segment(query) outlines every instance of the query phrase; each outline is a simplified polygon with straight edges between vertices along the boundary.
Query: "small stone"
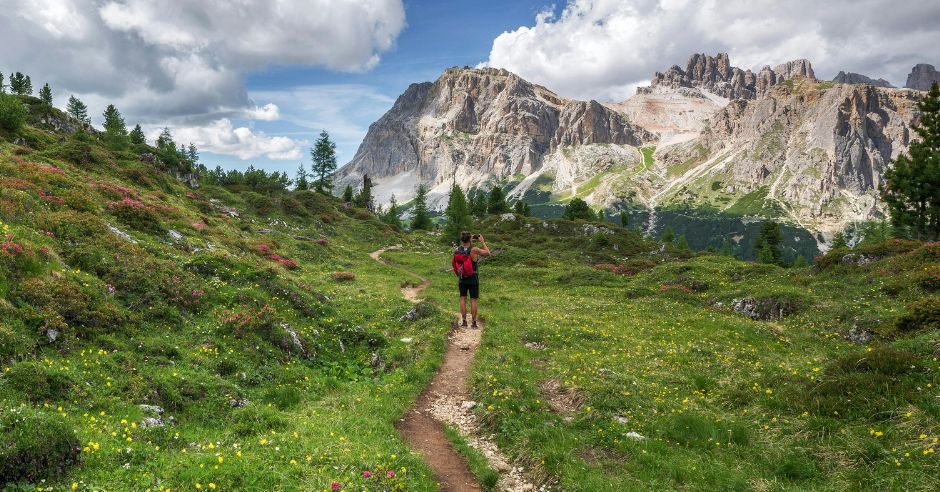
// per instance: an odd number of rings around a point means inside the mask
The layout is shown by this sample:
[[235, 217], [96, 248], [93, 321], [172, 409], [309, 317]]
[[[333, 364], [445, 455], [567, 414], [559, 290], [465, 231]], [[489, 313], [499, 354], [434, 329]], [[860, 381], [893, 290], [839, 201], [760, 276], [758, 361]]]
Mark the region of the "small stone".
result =
[[407, 337], [408, 338], [404, 338], [400, 339], [401, 342], [406, 343], [411, 343], [413, 340], [413, 338]]
[[59, 331], [53, 328], [49, 328], [46, 332], [47, 340], [48, 338], [49, 343], [54, 343], [60, 334], [60, 332]]
[[141, 422], [140, 427], [145, 428], [149, 428], [162, 427], [166, 424], [161, 418], [145, 417]]
[[157, 415], [162, 415], [164, 411], [162, 407], [154, 405], [144, 404], [139, 405], [142, 411], [153, 413]]
[[620, 415], [618, 415], [614, 417], [615, 421], [621, 424], [626, 424], [630, 421], [627, 417]]
[[637, 432], [631, 431], [624, 435], [628, 438], [639, 441], [645, 440], [646, 438]]
[[179, 232], [175, 230], [171, 229], [168, 232], [169, 237], [174, 241], [179, 241], [183, 239], [183, 235]]
[[461, 408], [464, 410], [472, 410], [478, 404], [474, 401], [469, 401], [469, 400], [461, 403]]

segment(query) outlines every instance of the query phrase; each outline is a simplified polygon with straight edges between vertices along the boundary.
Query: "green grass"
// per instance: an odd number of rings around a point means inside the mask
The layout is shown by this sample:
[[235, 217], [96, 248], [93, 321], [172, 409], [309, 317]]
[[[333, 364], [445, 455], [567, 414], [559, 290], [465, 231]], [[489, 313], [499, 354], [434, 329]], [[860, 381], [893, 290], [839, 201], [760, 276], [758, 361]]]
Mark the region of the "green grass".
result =
[[[929, 452], [939, 434], [940, 403], [935, 399], [940, 365], [934, 352], [940, 337], [936, 330], [916, 331], [914, 336], [877, 338], [870, 349], [850, 344], [843, 338], [852, 326], [873, 327], [893, 323], [909, 303], [929, 293], [912, 276], [925, 267], [935, 272], [939, 256], [921, 249], [865, 266], [790, 270], [709, 256], [667, 262], [630, 278], [592, 269], [586, 262], [604, 261], [602, 250], [586, 250], [587, 258], [563, 248], [518, 247], [543, 233], [499, 223], [483, 225], [490, 244], [503, 252], [481, 265], [481, 310], [488, 327], [472, 373], [473, 397], [478, 403], [478, 416], [496, 436], [500, 445], [529, 466], [535, 476], [557, 480], [562, 490], [747, 489], [765, 485], [784, 490], [908, 489], [931, 490], [939, 486], [937, 457]], [[395, 260], [435, 279], [427, 294], [442, 304], [455, 301], [449, 276], [440, 269], [447, 256], [433, 249], [395, 253]], [[756, 322], [729, 309], [732, 300], [748, 296], [787, 306], [784, 319]], [[571, 408], [567, 413], [557, 413], [543, 387], [547, 380], [557, 381]], [[633, 258], [643, 257], [642, 248], [626, 254]], [[900, 275], [903, 289], [891, 282]], [[630, 431], [646, 438], [632, 440]], [[932, 319], [918, 314], [911, 319]]]

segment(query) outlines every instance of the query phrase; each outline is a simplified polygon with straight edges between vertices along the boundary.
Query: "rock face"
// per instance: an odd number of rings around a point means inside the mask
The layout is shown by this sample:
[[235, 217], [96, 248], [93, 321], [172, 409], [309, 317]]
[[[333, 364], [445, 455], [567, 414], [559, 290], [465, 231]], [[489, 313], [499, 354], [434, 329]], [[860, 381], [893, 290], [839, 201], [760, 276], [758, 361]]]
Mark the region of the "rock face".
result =
[[655, 138], [653, 134], [629, 123], [623, 115], [595, 101], [576, 101], [561, 97], [545, 88], [528, 82], [505, 70], [489, 68], [477, 69], [449, 69], [434, 83], [413, 84], [398, 99], [390, 110], [372, 125], [352, 161], [338, 172], [339, 190], [347, 183], [357, 185], [365, 173], [376, 181], [376, 199], [386, 201], [393, 192], [399, 199], [412, 197], [415, 182], [431, 184], [433, 196], [448, 192], [453, 179], [467, 188], [519, 174], [528, 175], [541, 169], [546, 156], [563, 147], [597, 144], [611, 144], [636, 146]]
[[911, 72], [908, 76], [905, 87], [921, 91], [927, 91], [931, 88], [932, 84], [936, 82], [940, 83], [940, 74], [933, 65], [927, 64], [918, 64], [913, 67]]
[[773, 86], [798, 76], [816, 79], [810, 61], [803, 59], [794, 60], [777, 66], [773, 69], [765, 65], [756, 75], [751, 71], [731, 66], [728, 53], [720, 53], [714, 57], [704, 54], [693, 54], [689, 59], [685, 71], [676, 64], [665, 72], [657, 72], [652, 79], [650, 88], [639, 88], [638, 93], [646, 93], [657, 87], [680, 88], [699, 88], [727, 99], [754, 99], [762, 95]]
[[834, 82], [848, 84], [866, 84], [878, 87], [891, 88], [895, 87], [888, 81], [883, 79], [873, 79], [864, 75], [852, 72], [847, 72], [841, 71], [831, 80]]

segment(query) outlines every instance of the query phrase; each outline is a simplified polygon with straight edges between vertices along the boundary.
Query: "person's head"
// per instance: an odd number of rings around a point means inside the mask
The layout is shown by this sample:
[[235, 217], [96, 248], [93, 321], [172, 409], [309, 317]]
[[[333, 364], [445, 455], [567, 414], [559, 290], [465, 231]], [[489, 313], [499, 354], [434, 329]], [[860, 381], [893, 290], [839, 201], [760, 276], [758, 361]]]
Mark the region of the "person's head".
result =
[[468, 244], [472, 241], [473, 236], [470, 232], [464, 231], [460, 233], [460, 240], [462, 244]]

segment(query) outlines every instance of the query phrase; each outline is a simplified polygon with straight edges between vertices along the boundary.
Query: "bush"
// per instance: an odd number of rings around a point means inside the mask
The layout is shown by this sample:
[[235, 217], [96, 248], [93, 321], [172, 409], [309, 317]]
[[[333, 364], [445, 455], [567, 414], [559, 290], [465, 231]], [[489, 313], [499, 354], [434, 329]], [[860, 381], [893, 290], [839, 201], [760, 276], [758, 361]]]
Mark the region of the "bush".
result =
[[51, 373], [40, 363], [28, 361], [18, 363], [12, 367], [7, 375], [8, 382], [11, 387], [27, 396], [34, 402], [38, 402], [46, 400], [58, 400], [65, 399], [71, 385], [67, 377], [61, 374]]
[[0, 128], [12, 132], [18, 132], [26, 122], [27, 114], [27, 110], [18, 97], [12, 95], [0, 94]]
[[26, 407], [19, 407], [0, 413], [0, 442], [4, 443], [0, 448], [0, 486], [22, 481], [34, 482], [48, 478], [61, 475], [79, 459], [80, 444], [73, 428], [67, 425], [62, 419], [39, 410]]
[[897, 319], [894, 326], [901, 332], [908, 332], [931, 329], [931, 330], [940, 328], [940, 297], [926, 297], [915, 302], [908, 306], [908, 312]]
[[123, 223], [135, 230], [155, 234], [161, 234], [165, 231], [160, 222], [159, 216], [153, 207], [136, 200], [129, 198], [119, 201], [109, 202], [107, 206], [110, 211]]
[[356, 276], [353, 272], [333, 272], [330, 276], [334, 281], [341, 282], [351, 281], [355, 280]]
[[250, 405], [235, 410], [232, 415], [233, 424], [232, 428], [235, 435], [243, 437], [266, 433], [271, 430], [284, 427], [286, 423], [280, 412], [273, 408], [262, 406]]
[[[22, 355], [29, 351], [33, 347], [28, 338], [14, 328], [0, 321], [0, 362], [4, 359]], [[0, 292], [1, 297], [3, 292]]]

